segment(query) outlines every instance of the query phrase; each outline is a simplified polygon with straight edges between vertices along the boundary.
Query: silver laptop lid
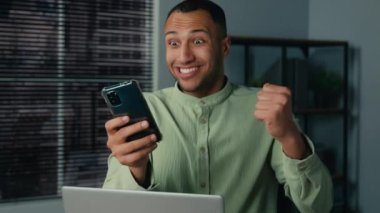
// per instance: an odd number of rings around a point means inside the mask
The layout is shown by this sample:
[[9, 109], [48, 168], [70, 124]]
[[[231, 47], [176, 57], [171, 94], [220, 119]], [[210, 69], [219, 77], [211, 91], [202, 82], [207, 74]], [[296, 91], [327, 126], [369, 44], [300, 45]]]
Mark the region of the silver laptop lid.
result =
[[223, 200], [221, 196], [217, 195], [190, 194], [184, 193], [155, 192], [149, 191], [116, 190], [95, 188], [63, 186], [62, 189], [62, 194], [65, 212], [66, 213], [151, 213], [223, 213], [224, 211]]

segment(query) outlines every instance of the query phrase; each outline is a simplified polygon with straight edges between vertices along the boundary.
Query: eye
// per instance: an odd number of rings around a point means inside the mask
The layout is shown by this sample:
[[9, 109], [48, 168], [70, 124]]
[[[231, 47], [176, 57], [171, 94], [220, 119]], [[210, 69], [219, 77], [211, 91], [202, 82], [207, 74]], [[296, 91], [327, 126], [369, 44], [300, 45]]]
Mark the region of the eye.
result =
[[170, 40], [167, 42], [169, 46], [175, 47], [178, 46], [178, 42], [177, 42], [173, 40]]
[[194, 44], [196, 45], [200, 45], [204, 43], [204, 40], [200, 39], [196, 39], [195, 41], [194, 39]]

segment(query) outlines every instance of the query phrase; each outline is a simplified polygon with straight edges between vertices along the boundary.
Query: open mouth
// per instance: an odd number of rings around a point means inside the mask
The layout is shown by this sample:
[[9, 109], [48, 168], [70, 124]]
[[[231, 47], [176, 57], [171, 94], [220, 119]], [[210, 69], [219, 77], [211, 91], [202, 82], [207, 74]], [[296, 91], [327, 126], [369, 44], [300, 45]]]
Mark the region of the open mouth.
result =
[[188, 68], [179, 68], [179, 72], [183, 74], [187, 74], [197, 71], [199, 67], [190, 67]]

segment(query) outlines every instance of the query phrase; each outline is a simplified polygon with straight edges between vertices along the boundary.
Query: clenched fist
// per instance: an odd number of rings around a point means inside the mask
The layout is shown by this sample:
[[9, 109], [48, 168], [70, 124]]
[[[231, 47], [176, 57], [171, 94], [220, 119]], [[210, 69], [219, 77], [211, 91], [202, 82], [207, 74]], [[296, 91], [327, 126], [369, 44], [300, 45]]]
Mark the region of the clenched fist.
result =
[[256, 109], [254, 113], [255, 117], [260, 120], [264, 123], [268, 132], [277, 140], [282, 144], [283, 150], [289, 157], [297, 159], [303, 159], [306, 155], [306, 151], [305, 144], [304, 140], [293, 119], [291, 97], [291, 91], [287, 87], [266, 83], [263, 87], [261, 91], [258, 92], [257, 97]]

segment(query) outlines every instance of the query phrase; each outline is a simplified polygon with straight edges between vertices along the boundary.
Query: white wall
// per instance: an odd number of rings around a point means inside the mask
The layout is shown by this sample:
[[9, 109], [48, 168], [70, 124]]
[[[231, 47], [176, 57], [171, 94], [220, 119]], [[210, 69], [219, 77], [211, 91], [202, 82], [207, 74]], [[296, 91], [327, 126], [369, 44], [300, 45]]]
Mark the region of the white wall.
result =
[[[380, 26], [379, 22], [380, 18], [380, 1], [376, 0], [337, 0], [333, 1], [325, 0], [310, 0], [309, 5], [309, 34], [310, 38], [321, 39], [331, 39], [348, 40], [354, 49], [354, 55], [351, 66], [351, 86], [353, 90], [351, 103], [352, 111], [352, 129], [350, 129], [350, 156], [354, 157], [350, 159], [350, 177], [354, 182], [357, 177], [360, 184], [357, 186], [353, 185], [351, 189], [354, 194], [358, 190], [359, 209], [358, 211], [366, 213], [379, 212], [380, 182], [380, 172], [378, 164], [380, 157], [379, 153], [380, 147], [379, 139], [380, 137], [379, 124], [380, 116], [379, 112], [380, 106], [380, 86], [379, 82], [380, 76], [379, 58], [380, 48]], [[351, 170], [357, 164], [359, 169]]]
[[233, 0], [235, 1], [227, 0], [216, 1], [225, 11], [227, 20], [227, 24], [230, 35], [247, 36], [298, 38], [307, 38], [308, 32], [308, 1], [302, 0], [284, 0], [280, 1], [276, 0]]

